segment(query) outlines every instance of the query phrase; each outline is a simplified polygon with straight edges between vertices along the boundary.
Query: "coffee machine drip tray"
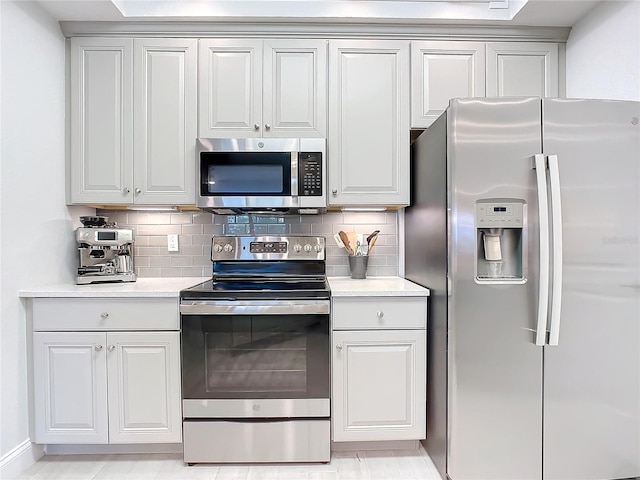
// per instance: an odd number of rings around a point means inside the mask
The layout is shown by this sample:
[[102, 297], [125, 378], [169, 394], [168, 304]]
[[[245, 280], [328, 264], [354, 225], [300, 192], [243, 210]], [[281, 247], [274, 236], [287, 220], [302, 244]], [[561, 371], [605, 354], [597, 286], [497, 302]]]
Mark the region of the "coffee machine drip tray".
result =
[[116, 274], [92, 274], [78, 275], [76, 281], [77, 285], [89, 284], [102, 283], [125, 282], [135, 282], [137, 278], [136, 273], [118, 273]]

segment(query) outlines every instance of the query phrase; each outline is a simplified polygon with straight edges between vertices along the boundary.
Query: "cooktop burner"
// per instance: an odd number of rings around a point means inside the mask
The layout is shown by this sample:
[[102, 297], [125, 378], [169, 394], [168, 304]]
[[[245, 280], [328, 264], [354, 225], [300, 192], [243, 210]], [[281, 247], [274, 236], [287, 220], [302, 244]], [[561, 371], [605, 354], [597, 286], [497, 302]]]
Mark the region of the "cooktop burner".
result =
[[331, 296], [329, 286], [326, 280], [325, 247], [325, 237], [314, 237], [298, 236], [292, 237], [258, 236], [254, 237], [236, 236], [217, 236], [212, 238], [212, 249], [211, 254], [213, 274], [210, 280], [181, 291], [181, 299], [237, 299], [268, 298], [277, 299], [296, 298], [327, 299]]
[[241, 298], [245, 299], [252, 298], [329, 298], [329, 287], [326, 279], [300, 279], [296, 280], [256, 279], [247, 280], [235, 279], [220, 280], [212, 279], [182, 291], [180, 297], [192, 299], [198, 298], [202, 299]]

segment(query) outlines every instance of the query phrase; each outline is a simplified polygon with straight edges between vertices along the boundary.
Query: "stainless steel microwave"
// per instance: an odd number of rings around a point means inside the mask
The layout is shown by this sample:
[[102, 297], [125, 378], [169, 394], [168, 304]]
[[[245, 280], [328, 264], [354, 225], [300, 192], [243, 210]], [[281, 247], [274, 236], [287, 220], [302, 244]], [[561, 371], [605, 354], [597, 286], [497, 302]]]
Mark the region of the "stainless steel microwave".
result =
[[320, 213], [326, 210], [326, 140], [322, 138], [198, 138], [197, 143], [197, 208], [219, 214], [232, 214], [248, 212], [278, 214], [305, 214]]

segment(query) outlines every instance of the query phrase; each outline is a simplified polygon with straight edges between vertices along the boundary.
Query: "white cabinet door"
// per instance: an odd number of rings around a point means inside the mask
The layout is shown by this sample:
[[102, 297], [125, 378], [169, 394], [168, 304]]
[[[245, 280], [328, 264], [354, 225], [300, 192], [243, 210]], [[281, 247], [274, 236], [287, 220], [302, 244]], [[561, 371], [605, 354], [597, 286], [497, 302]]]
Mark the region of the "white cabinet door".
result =
[[109, 443], [181, 443], [182, 420], [181, 413], [180, 356], [179, 332], [144, 332], [114, 333], [108, 332], [107, 337], [107, 349], [109, 384]]
[[329, 187], [329, 204], [337, 206], [409, 205], [409, 154], [410, 144], [409, 119], [409, 42], [390, 40], [337, 40], [329, 42], [329, 149], [328, 153]]
[[41, 444], [72, 443], [104, 444], [108, 443], [107, 397], [106, 338], [105, 333], [35, 332], [33, 336], [34, 358], [34, 392], [35, 442]]
[[272, 136], [289, 138], [306, 137], [327, 137], [327, 42], [323, 40], [278, 40], [274, 39], [265, 41], [264, 46], [263, 81], [263, 110], [262, 127], [264, 136]]
[[200, 103], [199, 136], [215, 138], [238, 137], [326, 137], [327, 93], [327, 42], [323, 40], [271, 40], [265, 41], [250, 39], [201, 39], [200, 43], [199, 64], [200, 73], [199, 92]]
[[249, 137], [263, 137], [262, 118], [262, 40], [216, 39], [201, 39], [199, 54], [199, 136], [204, 138]]
[[451, 98], [485, 97], [485, 44], [481, 42], [453, 42], [420, 41], [411, 43], [411, 128], [427, 128], [447, 107]]
[[133, 202], [133, 118], [132, 97], [133, 39], [103, 38], [71, 38], [70, 76], [71, 102], [71, 149], [69, 203], [117, 203], [124, 204]]
[[332, 420], [334, 441], [371, 441], [424, 439], [426, 432], [426, 330], [407, 331], [333, 331], [333, 367]]
[[528, 43], [506, 42], [504, 43], [487, 43], [486, 69], [487, 85], [487, 97], [527, 96], [558, 97], [559, 81], [558, 44], [553, 43]]
[[134, 204], [161, 204], [186, 205], [195, 203], [195, 139], [197, 135], [197, 39], [135, 39], [134, 47]]

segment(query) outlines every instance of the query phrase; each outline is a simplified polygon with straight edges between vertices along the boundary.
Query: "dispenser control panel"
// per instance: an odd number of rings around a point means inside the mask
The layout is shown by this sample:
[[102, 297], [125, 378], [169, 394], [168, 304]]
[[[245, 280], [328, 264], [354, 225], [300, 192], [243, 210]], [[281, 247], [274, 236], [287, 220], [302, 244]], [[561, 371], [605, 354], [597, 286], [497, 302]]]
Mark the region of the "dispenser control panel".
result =
[[479, 228], [523, 228], [523, 203], [515, 202], [500, 202], [502, 203], [493, 202], [489, 203], [479, 202], [476, 205], [476, 226]]

